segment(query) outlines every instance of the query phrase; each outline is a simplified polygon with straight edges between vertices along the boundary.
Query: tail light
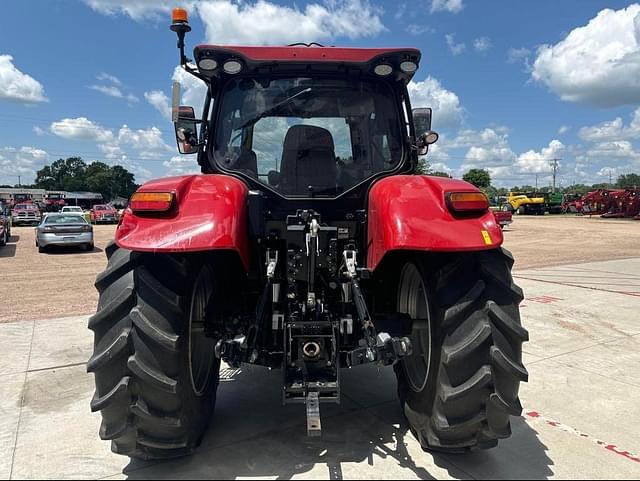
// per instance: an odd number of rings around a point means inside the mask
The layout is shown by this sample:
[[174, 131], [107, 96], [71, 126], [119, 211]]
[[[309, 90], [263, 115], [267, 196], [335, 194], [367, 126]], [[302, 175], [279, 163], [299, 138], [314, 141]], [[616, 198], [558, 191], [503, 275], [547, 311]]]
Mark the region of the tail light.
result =
[[175, 196], [174, 193], [162, 192], [137, 192], [131, 197], [130, 208], [135, 212], [167, 212], [172, 208]]
[[489, 201], [486, 195], [480, 192], [449, 192], [446, 196], [446, 202], [450, 211], [454, 213], [479, 213], [487, 211], [489, 208]]

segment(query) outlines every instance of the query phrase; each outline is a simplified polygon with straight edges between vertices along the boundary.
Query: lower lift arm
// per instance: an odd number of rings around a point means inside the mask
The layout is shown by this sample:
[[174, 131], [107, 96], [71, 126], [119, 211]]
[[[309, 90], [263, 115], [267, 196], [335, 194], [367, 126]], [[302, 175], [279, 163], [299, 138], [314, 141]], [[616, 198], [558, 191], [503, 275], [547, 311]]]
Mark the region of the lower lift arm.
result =
[[398, 338], [393, 338], [385, 332], [377, 334], [367, 307], [366, 302], [358, 281], [356, 250], [345, 250], [343, 254], [346, 270], [345, 274], [351, 285], [353, 294], [353, 299], [358, 317], [361, 322], [364, 339], [360, 341], [360, 346], [348, 354], [348, 365], [353, 366], [376, 362], [385, 365], [390, 365], [404, 357], [412, 354], [412, 345], [410, 339], [406, 337]]

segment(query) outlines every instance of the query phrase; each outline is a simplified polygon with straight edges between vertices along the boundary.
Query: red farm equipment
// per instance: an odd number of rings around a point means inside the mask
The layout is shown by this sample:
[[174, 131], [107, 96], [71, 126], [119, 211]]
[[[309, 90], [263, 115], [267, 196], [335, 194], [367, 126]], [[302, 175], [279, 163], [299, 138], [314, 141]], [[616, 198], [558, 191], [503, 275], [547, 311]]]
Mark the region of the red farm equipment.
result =
[[411, 108], [407, 87], [418, 68], [422, 53], [413, 48], [363, 49], [299, 45], [280, 47], [197, 46], [192, 63], [184, 54], [184, 37], [190, 29], [185, 10], [175, 9], [171, 29], [177, 33], [182, 68], [208, 86], [200, 116], [191, 107], [179, 106], [179, 86], [174, 84], [173, 118], [180, 152], [196, 154], [203, 174], [161, 179], [146, 183], [134, 194], [117, 229], [115, 241], [106, 248], [108, 266], [95, 282], [100, 295], [97, 313], [88, 321], [96, 342], [87, 370], [95, 374], [96, 392], [90, 407], [102, 413], [101, 439], [112, 440], [112, 451], [137, 458], [158, 459], [187, 455], [194, 450], [212, 418], [221, 362], [236, 368], [243, 363], [282, 371], [282, 403], [306, 405], [308, 435], [321, 435], [321, 405], [341, 402], [341, 369], [370, 364], [394, 366], [399, 397], [409, 426], [424, 448], [450, 452], [492, 447], [511, 434], [510, 417], [520, 415], [519, 387], [529, 376], [522, 362], [522, 345], [529, 337], [520, 320], [519, 305], [524, 296], [511, 277], [512, 256], [501, 248], [503, 236], [484, 194], [467, 182], [414, 174], [420, 158], [439, 137], [431, 129], [431, 110]]
[[624, 189], [626, 190], [615, 191], [611, 196], [611, 201], [609, 204], [609, 209], [601, 216], [604, 218], [633, 218], [640, 215], [640, 189]]

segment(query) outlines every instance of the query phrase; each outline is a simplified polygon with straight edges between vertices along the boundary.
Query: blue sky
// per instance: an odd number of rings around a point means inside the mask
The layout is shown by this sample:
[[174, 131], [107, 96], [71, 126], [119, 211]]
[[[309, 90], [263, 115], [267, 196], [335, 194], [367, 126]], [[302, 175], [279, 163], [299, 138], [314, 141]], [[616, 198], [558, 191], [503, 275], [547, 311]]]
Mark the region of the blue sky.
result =
[[[278, 0], [188, 0], [193, 31], [187, 38], [190, 48], [201, 42], [268, 44], [318, 41], [331, 45], [358, 46], [416, 46], [424, 52], [421, 67], [410, 89], [414, 105], [435, 107], [435, 127], [443, 136], [431, 155], [434, 166], [458, 176], [471, 167], [489, 168], [497, 185], [534, 184], [537, 173], [540, 186], [550, 183], [548, 160], [560, 157], [560, 184], [606, 182], [610, 174], [640, 172], [640, 4], [621, 1], [574, 0], [529, 2], [464, 0], [420, 0], [401, 2], [374, 0], [318, 0], [293, 2]], [[59, 158], [78, 154], [85, 159], [123, 164], [135, 173], [138, 181], [195, 170], [194, 159], [177, 155], [167, 111], [167, 99], [178, 58], [173, 33], [168, 30], [168, 10], [181, 2], [156, 0], [26, 0], [19, 2], [2, 2], [5, 20], [0, 35], [0, 183], [32, 183], [36, 169]], [[199, 92], [197, 84], [186, 82], [185, 101], [196, 102]]]

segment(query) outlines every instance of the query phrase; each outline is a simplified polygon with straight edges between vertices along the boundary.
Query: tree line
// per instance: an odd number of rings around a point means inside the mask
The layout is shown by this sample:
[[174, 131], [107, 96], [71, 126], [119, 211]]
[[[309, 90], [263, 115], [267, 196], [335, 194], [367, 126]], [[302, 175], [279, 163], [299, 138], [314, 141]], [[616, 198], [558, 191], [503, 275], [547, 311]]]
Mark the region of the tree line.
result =
[[[500, 196], [504, 196], [511, 192], [551, 192], [552, 188], [547, 186], [539, 188], [529, 185], [516, 186], [509, 188], [496, 188], [491, 183], [491, 177], [489, 171], [484, 169], [472, 169], [464, 174], [463, 179], [481, 189], [491, 197]], [[579, 184], [563, 187], [556, 187], [556, 191], [567, 194], [574, 194], [583, 195], [590, 191], [601, 189], [609, 189], [640, 188], [640, 175], [633, 173], [619, 176], [615, 184], [604, 183], [600, 183], [589, 185], [583, 184]]]
[[107, 202], [119, 197], [128, 199], [139, 187], [136, 183], [134, 174], [119, 165], [110, 166], [102, 162], [86, 163], [81, 157], [71, 157], [66, 159], [59, 159], [43, 168], [37, 172], [34, 184], [19, 186], [26, 188], [44, 189], [50, 191], [89, 192], [100, 193]]

